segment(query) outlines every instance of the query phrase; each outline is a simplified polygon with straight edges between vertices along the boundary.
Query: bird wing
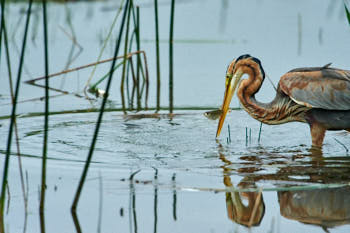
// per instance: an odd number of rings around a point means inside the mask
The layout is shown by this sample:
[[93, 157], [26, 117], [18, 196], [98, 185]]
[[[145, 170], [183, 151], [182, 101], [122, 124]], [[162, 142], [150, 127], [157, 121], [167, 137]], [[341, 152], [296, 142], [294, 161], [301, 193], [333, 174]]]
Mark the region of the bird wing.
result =
[[299, 104], [309, 107], [333, 110], [350, 110], [350, 71], [333, 68], [329, 68], [330, 63], [322, 67], [300, 68], [290, 71], [281, 77], [279, 84], [280, 89], [294, 101]]

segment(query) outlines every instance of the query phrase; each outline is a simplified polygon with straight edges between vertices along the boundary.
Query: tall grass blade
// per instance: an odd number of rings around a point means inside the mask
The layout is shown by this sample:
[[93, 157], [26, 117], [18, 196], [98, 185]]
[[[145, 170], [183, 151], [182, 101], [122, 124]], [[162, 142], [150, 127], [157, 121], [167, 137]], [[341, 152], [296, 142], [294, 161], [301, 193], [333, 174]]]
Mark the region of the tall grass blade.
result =
[[159, 33], [158, 14], [158, 0], [154, 0], [155, 16], [155, 24], [156, 42], [156, 60], [157, 78], [157, 102], [156, 106], [157, 112], [160, 110], [160, 87], [161, 83], [160, 70], [160, 65], [159, 46]]
[[124, 56], [122, 73], [120, 89], [121, 94], [122, 106], [124, 114], [126, 114], [125, 96], [124, 93], [125, 90], [124, 85], [126, 73], [126, 69], [128, 61], [127, 56], [128, 51], [129, 35], [130, 19], [131, 11], [133, 8], [133, 1], [131, 0], [129, 10], [128, 8], [127, 18], [126, 29], [124, 43], [125, 41], [124, 48]]
[[12, 108], [10, 124], [8, 137], [7, 144], [6, 156], [4, 165], [2, 185], [0, 201], [0, 228], [1, 232], [5, 232], [4, 221], [4, 206], [6, 194], [6, 190], [8, 173], [9, 164], [10, 160], [11, 148], [13, 129], [13, 127], [15, 120], [16, 116], [16, 112], [17, 100], [19, 92], [19, 87], [21, 79], [22, 70], [27, 38], [27, 34], [29, 26], [30, 17], [31, 13], [31, 9], [33, 0], [29, 0], [27, 15], [26, 21], [23, 41], [22, 45], [22, 49], [20, 59], [18, 72], [17, 77], [15, 92], [13, 104]]
[[4, 12], [5, 4], [5, 0], [1, 0], [1, 17], [0, 32], [0, 58], [1, 60], [2, 48], [2, 37], [3, 31], [5, 24], [4, 19], [5, 21]]
[[[141, 58], [139, 53], [137, 56], [137, 72], [136, 76], [137, 84], [137, 110], [139, 111], [141, 108], [141, 99], [140, 84], [140, 80], [141, 62]], [[137, 5], [136, 10], [136, 26], [135, 31], [136, 29], [136, 35], [137, 51], [140, 51], [140, 25], [139, 8]]]
[[44, 43], [44, 48], [45, 70], [45, 106], [44, 129], [43, 147], [42, 160], [42, 173], [41, 180], [40, 205], [39, 209], [40, 215], [40, 221], [41, 233], [45, 232], [45, 216], [44, 211], [45, 205], [46, 183], [46, 171], [47, 155], [48, 135], [49, 113], [49, 77], [48, 79], [49, 72], [48, 49], [48, 44], [47, 21], [47, 15], [46, 0], [42, 0], [43, 16], [43, 21]]
[[231, 143], [231, 135], [230, 130], [230, 126], [228, 123], [228, 136], [229, 134], [228, 138], [228, 142]]
[[349, 25], [350, 27], [350, 13], [345, 3], [344, 4], [346, 15]]
[[[126, 91], [128, 106], [128, 107], [130, 111], [132, 109], [131, 105], [130, 94], [130, 81], [129, 83], [130, 72], [131, 70], [132, 75], [134, 75], [133, 72], [132, 68], [134, 68], [131, 65], [132, 61], [132, 57], [129, 57], [128, 60], [127, 66], [126, 71], [127, 69], [126, 78]], [[128, 53], [131, 53], [136, 32], [135, 33], [135, 29], [134, 29], [131, 34], [131, 37], [129, 43], [129, 48]], [[134, 79], [136, 77], [133, 77], [133, 81]]]
[[[21, 183], [22, 192], [23, 196], [24, 206], [25, 217], [24, 224], [24, 228], [26, 228], [27, 208], [28, 204], [26, 192], [25, 187], [23, 171], [22, 164], [20, 148], [19, 141], [19, 137], [17, 123], [17, 122], [15, 118], [14, 126], [16, 142], [17, 152], [19, 170]], [[9, 82], [10, 92], [12, 103], [13, 105], [14, 101], [14, 95], [12, 77], [11, 65], [9, 49], [8, 42], [8, 38], [7, 34], [6, 23], [4, 23], [3, 34], [4, 32], [4, 40], [6, 55], [7, 66], [8, 72]]]
[[169, 105], [170, 113], [173, 113], [173, 32], [174, 20], [174, 16], [175, 0], [172, 0], [171, 3], [171, 7], [170, 26], [169, 45]]
[[[92, 157], [94, 150], [99, 130], [101, 124], [104, 111], [107, 100], [110, 87], [114, 71], [115, 62], [117, 61], [113, 60], [110, 70], [110, 75], [107, 84], [106, 90], [106, 94], [103, 99], [95, 129], [92, 141], [87, 159], [85, 163], [84, 169], [81, 177], [79, 183], [74, 199], [71, 209], [72, 212], [76, 212], [76, 209], [81, 193], [87, 174]], [[114, 53], [114, 57], [117, 57], [119, 51], [121, 39], [122, 38], [123, 30], [128, 9], [131, 0], [127, 0], [125, 4], [122, 20], [120, 28], [118, 37], [116, 43], [115, 51]]]
[[262, 126], [262, 122], [260, 122], [259, 132], [258, 137], [258, 143], [260, 143], [261, 135]]

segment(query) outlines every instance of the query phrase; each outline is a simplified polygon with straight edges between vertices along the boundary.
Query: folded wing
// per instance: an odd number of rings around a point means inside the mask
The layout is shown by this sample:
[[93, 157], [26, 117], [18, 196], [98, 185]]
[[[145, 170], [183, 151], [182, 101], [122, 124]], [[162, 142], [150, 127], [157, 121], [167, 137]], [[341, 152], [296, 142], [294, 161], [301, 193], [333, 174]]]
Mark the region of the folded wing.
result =
[[279, 88], [294, 101], [299, 104], [310, 107], [332, 110], [350, 110], [350, 71], [333, 68], [329, 68], [329, 64], [323, 67], [301, 68], [295, 69], [290, 71], [281, 77], [279, 84]]

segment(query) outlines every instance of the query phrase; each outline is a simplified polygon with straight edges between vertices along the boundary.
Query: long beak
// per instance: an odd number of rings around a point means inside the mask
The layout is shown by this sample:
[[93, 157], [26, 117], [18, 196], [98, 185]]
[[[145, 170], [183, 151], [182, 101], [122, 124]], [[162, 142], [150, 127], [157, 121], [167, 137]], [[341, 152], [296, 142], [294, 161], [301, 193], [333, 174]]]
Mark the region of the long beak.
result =
[[222, 113], [219, 122], [216, 135], [216, 138], [219, 137], [227, 112], [228, 112], [230, 103], [236, 88], [242, 75], [243, 74], [238, 73], [235, 73], [232, 78], [227, 78], [229, 79], [226, 84], [226, 88], [223, 102], [222, 107]]

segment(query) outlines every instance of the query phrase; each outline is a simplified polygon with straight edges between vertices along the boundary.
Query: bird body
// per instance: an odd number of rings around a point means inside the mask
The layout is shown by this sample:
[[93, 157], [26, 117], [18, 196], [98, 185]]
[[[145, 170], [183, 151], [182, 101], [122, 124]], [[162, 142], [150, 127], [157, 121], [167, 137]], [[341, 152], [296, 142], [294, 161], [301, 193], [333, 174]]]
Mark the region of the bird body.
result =
[[[326, 130], [350, 130], [350, 71], [333, 68], [330, 68], [330, 64], [320, 67], [300, 68], [291, 70], [281, 77], [277, 88], [275, 98], [269, 103], [262, 103], [256, 100], [255, 95], [259, 90], [265, 78], [265, 72], [261, 65], [260, 60], [249, 55], [243, 55], [231, 62], [227, 70], [225, 95], [222, 107], [223, 113], [220, 118], [217, 133], [217, 137], [219, 136], [231, 99], [238, 84], [237, 95], [244, 109], [254, 118], [266, 124], [280, 124], [294, 121], [308, 123], [311, 129], [312, 145], [321, 148]], [[245, 73], [249, 76], [247, 79], [239, 80]]]

